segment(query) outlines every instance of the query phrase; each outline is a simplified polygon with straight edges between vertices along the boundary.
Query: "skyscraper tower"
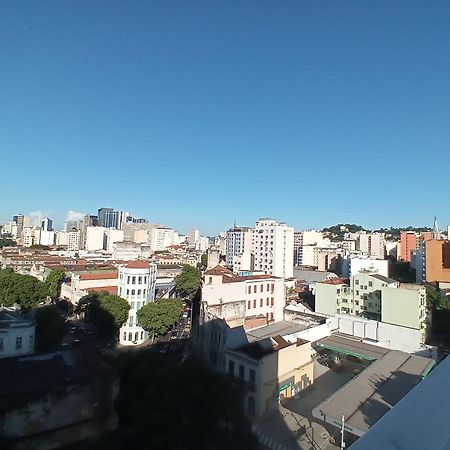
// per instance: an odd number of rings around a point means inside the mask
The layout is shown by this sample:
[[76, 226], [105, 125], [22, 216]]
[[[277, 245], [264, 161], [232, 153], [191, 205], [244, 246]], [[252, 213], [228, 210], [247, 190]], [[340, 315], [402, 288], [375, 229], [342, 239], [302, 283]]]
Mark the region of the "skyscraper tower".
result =
[[438, 240], [442, 239], [441, 238], [441, 236], [437, 221], [436, 216], [434, 217], [433, 230], [433, 239]]

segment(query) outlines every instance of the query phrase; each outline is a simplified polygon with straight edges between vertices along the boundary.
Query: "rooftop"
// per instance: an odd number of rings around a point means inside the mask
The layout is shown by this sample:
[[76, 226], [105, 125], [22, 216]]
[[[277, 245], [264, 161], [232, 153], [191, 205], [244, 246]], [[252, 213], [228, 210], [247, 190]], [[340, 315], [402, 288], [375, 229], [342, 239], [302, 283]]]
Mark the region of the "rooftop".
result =
[[80, 276], [80, 280], [86, 280], [84, 281], [91, 280], [112, 279], [117, 279], [118, 277], [118, 272], [116, 271], [105, 271], [97, 270], [99, 271], [95, 271], [88, 273], [80, 273], [79, 276]]
[[279, 335], [277, 336], [270, 337], [257, 341], [248, 343], [243, 346], [237, 348], [233, 351], [244, 354], [252, 359], [259, 360], [268, 355], [275, 352], [294, 344], [287, 341]]
[[379, 274], [371, 274], [370, 276], [379, 280], [390, 284], [393, 283], [397, 283], [397, 280], [392, 279]]
[[248, 331], [247, 335], [250, 341], [253, 341], [275, 336], [285, 336], [300, 332], [308, 328], [306, 326], [287, 321], [279, 321], [266, 326], [265, 326]]
[[132, 261], [128, 263], [127, 263], [125, 267], [131, 269], [148, 269], [150, 266], [149, 262], [140, 260], [135, 260], [137, 261]]
[[346, 429], [356, 435], [361, 436], [408, 393], [428, 372], [435, 362], [431, 359], [412, 355], [400, 351], [394, 350], [388, 352], [365, 369], [355, 378], [330, 397], [313, 409], [313, 416], [336, 426], [340, 426], [342, 416], [345, 416]]

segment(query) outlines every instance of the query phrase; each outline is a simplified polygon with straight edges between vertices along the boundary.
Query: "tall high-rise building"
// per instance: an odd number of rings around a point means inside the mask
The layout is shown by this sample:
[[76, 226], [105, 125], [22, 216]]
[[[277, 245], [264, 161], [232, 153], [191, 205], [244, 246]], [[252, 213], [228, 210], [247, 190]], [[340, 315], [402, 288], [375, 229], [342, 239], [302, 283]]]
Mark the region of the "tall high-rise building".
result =
[[252, 229], [248, 227], [233, 227], [226, 232], [226, 265], [232, 270], [236, 272], [240, 270], [250, 270], [253, 268], [244, 262], [251, 263], [252, 239]]
[[117, 211], [110, 208], [102, 208], [98, 210], [98, 225], [103, 227], [110, 228], [122, 229], [124, 224], [127, 222], [127, 218], [130, 216], [128, 212], [122, 211]]
[[111, 208], [101, 208], [99, 209], [98, 210], [98, 226], [103, 227], [105, 227], [106, 219], [106, 213], [109, 212], [113, 211], [113, 209]]
[[13, 223], [14, 221], [17, 225], [17, 237], [19, 238], [21, 237], [24, 226], [24, 215], [22, 214], [17, 215], [13, 216]]
[[269, 218], [262, 218], [257, 221], [253, 230], [252, 247], [252, 252], [254, 255], [254, 269], [275, 276], [285, 278], [291, 278], [293, 274], [294, 233], [294, 229], [286, 224]]
[[52, 220], [48, 218], [44, 218], [42, 221], [41, 227], [43, 231], [53, 231], [52, 222]]

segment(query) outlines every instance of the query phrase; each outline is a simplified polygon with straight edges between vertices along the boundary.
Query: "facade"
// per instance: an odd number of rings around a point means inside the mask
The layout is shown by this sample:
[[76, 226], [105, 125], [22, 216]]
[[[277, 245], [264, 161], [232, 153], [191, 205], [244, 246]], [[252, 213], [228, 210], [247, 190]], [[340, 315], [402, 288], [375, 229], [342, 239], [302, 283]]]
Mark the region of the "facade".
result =
[[77, 251], [81, 249], [81, 242], [82, 244], [81, 237], [81, 232], [82, 231], [79, 230], [75, 231], [71, 231], [67, 232], [67, 250], [70, 251]]
[[425, 273], [425, 280], [429, 283], [437, 283], [441, 284], [450, 283], [450, 240], [428, 240], [425, 245], [425, 259], [424, 263]]
[[379, 259], [384, 259], [386, 251], [386, 246], [384, 234], [380, 233], [358, 233], [358, 237], [356, 243], [356, 249], [364, 253]]
[[122, 242], [124, 234], [123, 230], [112, 228], [107, 228], [106, 230], [105, 228], [105, 233], [104, 250], [108, 253], [112, 254], [114, 251], [114, 244], [118, 242]]
[[122, 211], [117, 211], [111, 208], [102, 208], [98, 210], [98, 225], [102, 227], [109, 228], [123, 229], [123, 224], [126, 223], [127, 219], [130, 215], [128, 212]]
[[[268, 275], [250, 275], [240, 276], [221, 266], [218, 266], [205, 272], [204, 277], [204, 282], [202, 286], [202, 301], [207, 309], [217, 305], [224, 305], [228, 303], [239, 302], [244, 302], [245, 314], [245, 318], [249, 318], [257, 316], [264, 317], [267, 322], [279, 321], [283, 319], [283, 311], [285, 304], [284, 279], [279, 278]], [[222, 319], [223, 318], [220, 314], [216, 314]]]
[[22, 316], [20, 307], [17, 305], [13, 307], [0, 307], [0, 358], [4, 358], [9, 357], [25, 355], [34, 352], [35, 346], [35, 324], [32, 320], [24, 319]]
[[300, 339], [292, 343], [279, 336], [275, 336], [249, 343], [234, 349], [227, 349], [225, 354], [226, 373], [241, 381], [246, 386], [246, 394], [244, 400], [245, 410], [250, 419], [259, 419], [269, 412], [278, 409], [280, 399], [289, 398], [312, 384], [314, 379], [313, 372], [313, 362], [311, 356], [311, 343]]
[[92, 226], [88, 226], [86, 229], [85, 245], [85, 249], [89, 251], [96, 251], [104, 249], [105, 242], [105, 228], [100, 226], [96, 227]]
[[148, 337], [148, 333], [137, 324], [137, 311], [143, 306], [149, 302], [153, 302], [155, 298], [156, 265], [154, 264], [142, 261], [133, 261], [123, 266], [119, 267], [119, 278], [118, 295], [127, 300], [131, 307], [127, 321], [121, 328], [119, 332], [119, 341], [121, 345], [128, 346], [139, 345], [146, 341]]
[[272, 219], [262, 218], [257, 221], [253, 230], [252, 245], [252, 252], [254, 255], [254, 269], [276, 277], [287, 278], [291, 278], [293, 274], [294, 233], [294, 229], [285, 223], [278, 222]]
[[251, 256], [252, 244], [252, 232], [251, 228], [245, 227], [235, 227], [228, 230], [226, 234], [226, 264], [232, 271], [237, 272], [240, 270], [252, 270], [251, 262], [252, 260]]
[[155, 226], [151, 228], [149, 234], [149, 238], [152, 252], [165, 250], [172, 245], [179, 245], [179, 237], [177, 232], [173, 229], [167, 227], [159, 226]]
[[365, 257], [361, 255], [349, 255], [342, 258], [341, 265], [341, 275], [346, 278], [349, 278], [363, 271], [375, 272], [383, 276], [388, 277], [388, 261], [383, 259], [377, 259], [373, 257]]
[[55, 232], [53, 231], [49, 231], [41, 230], [40, 233], [40, 242], [39, 240], [40, 245], [50, 246], [54, 245], [55, 241]]

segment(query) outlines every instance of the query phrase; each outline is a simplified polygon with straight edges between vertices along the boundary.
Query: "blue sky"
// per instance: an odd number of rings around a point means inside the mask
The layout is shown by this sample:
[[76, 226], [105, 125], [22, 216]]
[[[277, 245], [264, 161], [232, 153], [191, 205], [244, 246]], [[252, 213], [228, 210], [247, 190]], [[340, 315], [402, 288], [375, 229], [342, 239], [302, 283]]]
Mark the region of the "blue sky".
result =
[[123, 209], [187, 232], [193, 225], [210, 235], [227, 228], [235, 222], [249, 226], [259, 217], [271, 216], [301, 229], [350, 222], [370, 227], [432, 224], [434, 214], [442, 225], [450, 224], [448, 167], [450, 162], [450, 3], [442, 1], [210, 1], [69, 1], [61, 0], [32, 2], [12, 0], [0, 2], [0, 118], [1, 178], [0, 221], [4, 221], [17, 212], [44, 211], [61, 225], [68, 210], [93, 213], [102, 206]]

